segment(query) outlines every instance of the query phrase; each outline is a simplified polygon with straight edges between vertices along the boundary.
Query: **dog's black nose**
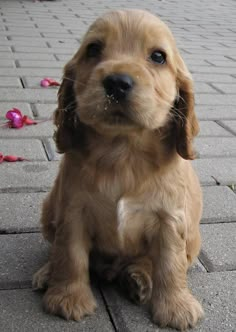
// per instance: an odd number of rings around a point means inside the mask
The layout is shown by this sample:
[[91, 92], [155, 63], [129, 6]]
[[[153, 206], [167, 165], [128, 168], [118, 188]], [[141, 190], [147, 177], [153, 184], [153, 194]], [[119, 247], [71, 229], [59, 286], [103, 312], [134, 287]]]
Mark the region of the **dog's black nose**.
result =
[[112, 97], [116, 100], [121, 100], [126, 98], [132, 88], [134, 84], [134, 82], [130, 76], [125, 74], [113, 74], [108, 76], [103, 80], [103, 84], [106, 94], [108, 97]]

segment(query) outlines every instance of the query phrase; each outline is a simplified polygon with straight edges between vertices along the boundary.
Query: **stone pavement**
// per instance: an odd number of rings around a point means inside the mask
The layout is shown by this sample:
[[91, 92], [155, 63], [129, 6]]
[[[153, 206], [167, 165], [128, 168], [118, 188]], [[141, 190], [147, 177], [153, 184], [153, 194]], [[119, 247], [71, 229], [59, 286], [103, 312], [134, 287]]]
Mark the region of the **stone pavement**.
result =
[[[6, 112], [13, 107], [20, 108], [26, 114], [38, 120], [49, 118], [55, 108], [57, 88], [40, 88], [39, 81], [46, 76], [60, 79], [63, 66], [79, 46], [81, 37], [95, 17], [108, 10], [118, 8], [144, 8], [162, 17], [172, 29], [182, 54], [194, 77], [196, 94], [196, 109], [201, 125], [201, 135], [195, 140], [199, 158], [193, 162], [202, 182], [204, 197], [204, 210], [201, 227], [202, 235], [202, 250], [198, 262], [189, 274], [189, 281], [194, 292], [204, 306], [206, 317], [193, 331], [231, 332], [236, 331], [236, 132], [236, 5], [235, 0], [200, 0], [196, 1], [182, 0], [145, 0], [115, 1], [71, 0], [34, 2], [30, 0], [0, 0], [0, 120], [2, 124]], [[53, 131], [52, 123], [48, 121], [37, 126], [27, 127], [19, 130], [0, 128], [0, 151], [5, 154], [14, 154], [22, 156], [30, 160], [20, 163], [10, 164], [4, 163], [0, 165], [0, 332], [31, 331], [91, 331], [152, 332], [161, 330], [152, 324], [146, 308], [133, 305], [113, 288], [93, 281], [93, 286], [99, 305], [96, 314], [78, 323], [70, 322], [45, 314], [42, 309], [42, 294], [31, 292], [31, 276], [47, 258], [47, 246], [40, 235], [38, 222], [41, 201], [51, 186], [58, 167], [59, 156], [51, 139]]]

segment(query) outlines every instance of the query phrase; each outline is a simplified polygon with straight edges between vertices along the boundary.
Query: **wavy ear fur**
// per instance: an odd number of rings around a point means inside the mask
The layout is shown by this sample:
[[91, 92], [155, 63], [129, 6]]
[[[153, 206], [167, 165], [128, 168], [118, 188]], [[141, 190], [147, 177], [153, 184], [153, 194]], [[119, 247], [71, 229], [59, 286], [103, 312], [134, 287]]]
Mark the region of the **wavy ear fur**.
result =
[[54, 138], [59, 153], [63, 153], [76, 148], [81, 140], [81, 136], [83, 131], [82, 128], [83, 127], [80, 121], [76, 112], [76, 108], [78, 107], [75, 95], [74, 89], [76, 77], [75, 64], [73, 59], [64, 67], [64, 73], [61, 85], [58, 92], [58, 106], [54, 114], [54, 123], [56, 126], [56, 130], [54, 134]]
[[191, 76], [182, 58], [178, 54], [178, 60], [177, 83], [179, 91], [179, 95], [175, 103], [175, 112], [177, 112], [176, 123], [176, 149], [178, 153], [182, 158], [187, 159], [194, 159], [196, 155], [193, 148], [193, 138], [197, 135], [199, 131], [199, 127], [197, 118], [194, 109], [194, 99], [193, 84]]

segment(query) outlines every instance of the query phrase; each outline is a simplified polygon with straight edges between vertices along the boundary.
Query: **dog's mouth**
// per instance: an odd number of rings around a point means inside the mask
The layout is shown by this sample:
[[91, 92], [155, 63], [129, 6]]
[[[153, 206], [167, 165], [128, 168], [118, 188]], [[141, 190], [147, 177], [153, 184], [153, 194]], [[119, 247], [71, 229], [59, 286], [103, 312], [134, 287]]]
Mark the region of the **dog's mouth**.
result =
[[128, 114], [124, 112], [119, 110], [115, 110], [115, 111], [110, 112], [110, 114], [107, 114], [105, 118], [105, 122], [111, 125], [124, 125], [128, 126], [129, 125], [134, 125], [134, 123], [129, 114]]

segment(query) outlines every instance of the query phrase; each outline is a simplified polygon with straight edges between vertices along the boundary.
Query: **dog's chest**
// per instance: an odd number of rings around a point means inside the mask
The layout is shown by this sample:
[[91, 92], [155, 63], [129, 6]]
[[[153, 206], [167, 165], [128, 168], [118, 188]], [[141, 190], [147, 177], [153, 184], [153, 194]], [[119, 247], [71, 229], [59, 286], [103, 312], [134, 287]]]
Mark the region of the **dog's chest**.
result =
[[114, 156], [114, 152], [110, 156], [109, 162], [108, 163], [105, 157], [103, 161], [101, 158], [95, 167], [95, 174], [96, 179], [95, 181], [97, 189], [99, 192], [113, 202], [118, 202], [119, 199], [127, 194], [136, 193], [137, 191], [151, 174], [153, 171], [153, 164], [149, 161], [144, 156], [140, 154], [136, 154], [131, 151], [125, 151], [121, 153]]

